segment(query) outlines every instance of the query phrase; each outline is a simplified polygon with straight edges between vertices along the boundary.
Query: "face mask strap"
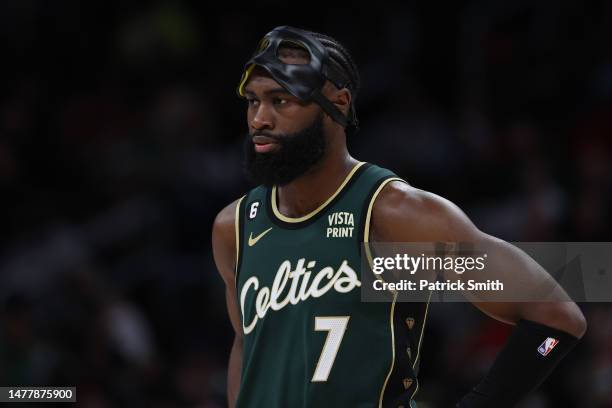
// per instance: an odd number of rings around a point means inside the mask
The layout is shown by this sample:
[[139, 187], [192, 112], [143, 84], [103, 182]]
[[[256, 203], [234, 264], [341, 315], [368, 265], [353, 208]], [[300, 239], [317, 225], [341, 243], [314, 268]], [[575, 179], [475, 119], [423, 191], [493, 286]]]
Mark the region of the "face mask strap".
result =
[[345, 129], [349, 123], [349, 122], [346, 116], [328, 99], [319, 91], [321, 90], [316, 90], [312, 96], [314, 101], [319, 104], [324, 111], [329, 114], [332, 119], [338, 123]]

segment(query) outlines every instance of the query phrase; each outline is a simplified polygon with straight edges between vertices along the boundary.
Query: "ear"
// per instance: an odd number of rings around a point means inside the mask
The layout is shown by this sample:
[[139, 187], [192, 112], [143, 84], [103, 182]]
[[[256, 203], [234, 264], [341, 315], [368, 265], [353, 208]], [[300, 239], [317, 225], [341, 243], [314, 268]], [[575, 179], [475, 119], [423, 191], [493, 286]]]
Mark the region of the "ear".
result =
[[351, 105], [351, 101], [352, 97], [350, 91], [346, 88], [338, 89], [332, 84], [328, 81], [325, 85], [323, 89], [323, 95], [329, 99], [344, 115], [348, 115], [349, 110]]

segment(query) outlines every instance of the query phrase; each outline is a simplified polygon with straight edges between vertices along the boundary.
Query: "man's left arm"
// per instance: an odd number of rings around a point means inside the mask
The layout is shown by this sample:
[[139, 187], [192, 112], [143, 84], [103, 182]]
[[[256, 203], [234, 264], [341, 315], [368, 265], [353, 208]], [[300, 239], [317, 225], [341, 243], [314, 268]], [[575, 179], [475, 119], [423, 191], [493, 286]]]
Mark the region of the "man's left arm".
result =
[[[461, 408], [498, 407], [513, 406], [542, 382], [585, 333], [586, 321], [578, 306], [568, 298], [560, 287], [556, 287], [558, 301], [538, 302], [486, 302], [468, 298], [481, 311], [498, 320], [516, 326], [485, 378], [457, 404]], [[414, 188], [404, 183], [393, 181], [383, 188], [373, 208], [370, 241], [387, 242], [438, 242], [475, 243], [495, 249], [498, 263], [496, 267], [505, 269], [501, 273], [521, 275], [530, 279], [546, 280], [549, 276], [536, 262], [514, 246], [480, 231], [456, 205], [437, 195]], [[545, 356], [537, 353], [538, 346], [549, 337], [558, 341], [554, 349]]]

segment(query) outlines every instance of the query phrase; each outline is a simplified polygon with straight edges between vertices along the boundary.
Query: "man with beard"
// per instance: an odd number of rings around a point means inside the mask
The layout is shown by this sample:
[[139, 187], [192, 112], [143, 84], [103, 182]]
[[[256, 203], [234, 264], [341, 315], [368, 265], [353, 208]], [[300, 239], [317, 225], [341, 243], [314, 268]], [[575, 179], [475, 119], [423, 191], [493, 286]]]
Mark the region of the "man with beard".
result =
[[[215, 262], [226, 284], [226, 301], [235, 336], [228, 367], [228, 397], [230, 407], [414, 407], [420, 350], [429, 302], [420, 303], [362, 302], [360, 295], [360, 243], [365, 242], [484, 242], [497, 245], [505, 261], [500, 267], [515, 273], [538, 273], [531, 258], [516, 256], [516, 249], [478, 230], [459, 208], [439, 196], [414, 188], [390, 171], [352, 158], [345, 142], [358, 129], [354, 103], [359, 87], [359, 73], [348, 51], [331, 37], [286, 26], [278, 27], [266, 35], [247, 65], [237, 92], [248, 101], [247, 118], [249, 133], [245, 143], [246, 169], [257, 187], [219, 212], [213, 227], [213, 249]], [[461, 407], [512, 406], [540, 383], [575, 344], [587, 328], [584, 317], [574, 302], [473, 302], [483, 312], [499, 320], [516, 326], [487, 376], [457, 404]]]

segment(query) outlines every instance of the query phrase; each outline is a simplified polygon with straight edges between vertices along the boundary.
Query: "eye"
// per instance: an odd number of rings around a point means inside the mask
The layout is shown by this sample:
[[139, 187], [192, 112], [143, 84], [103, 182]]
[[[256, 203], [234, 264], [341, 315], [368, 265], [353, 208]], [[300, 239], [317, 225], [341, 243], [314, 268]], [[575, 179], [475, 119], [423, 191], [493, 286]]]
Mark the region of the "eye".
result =
[[253, 98], [246, 98], [247, 104], [250, 106], [256, 106], [256, 105], [259, 101], [257, 99]]
[[273, 99], [273, 103], [276, 105], [280, 105], [288, 103], [288, 100], [283, 98], [276, 97]]

